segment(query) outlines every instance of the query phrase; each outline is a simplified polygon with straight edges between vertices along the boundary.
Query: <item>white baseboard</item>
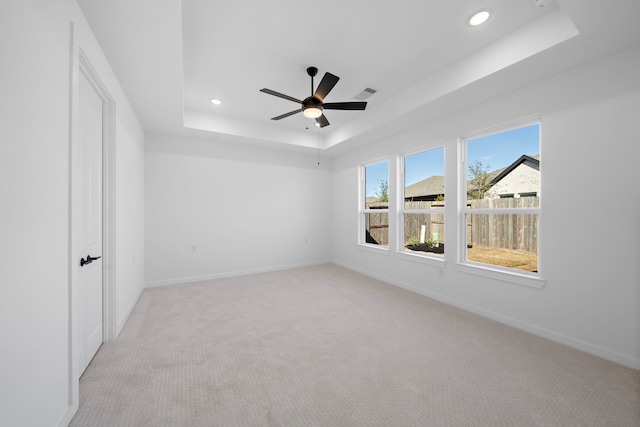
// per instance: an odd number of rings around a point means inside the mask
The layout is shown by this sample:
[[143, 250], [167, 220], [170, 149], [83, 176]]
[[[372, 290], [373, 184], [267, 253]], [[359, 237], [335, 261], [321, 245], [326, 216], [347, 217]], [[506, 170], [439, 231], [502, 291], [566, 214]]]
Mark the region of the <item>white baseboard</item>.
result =
[[640, 360], [590, 343], [525, 322], [488, 310], [436, 293], [425, 290], [384, 275], [374, 274], [369, 271], [361, 269], [357, 267], [334, 260], [333, 263], [342, 267], [390, 284], [416, 293], [464, 310], [531, 333], [561, 344], [562, 344], [640, 371]]
[[135, 307], [139, 300], [145, 288], [141, 287], [138, 292], [136, 296], [122, 317], [118, 320], [118, 324], [116, 325], [115, 338], [116, 340], [119, 335], [130, 316]]
[[71, 406], [68, 406], [67, 409], [64, 414], [58, 422], [56, 427], [68, 427], [79, 408], [79, 405], [77, 399], [75, 405]]
[[145, 288], [161, 287], [171, 285], [189, 283], [210, 280], [232, 277], [263, 273], [307, 267], [331, 263], [333, 261], [327, 260], [288, 265], [242, 270], [196, 276], [190, 276], [163, 280], [145, 283]]

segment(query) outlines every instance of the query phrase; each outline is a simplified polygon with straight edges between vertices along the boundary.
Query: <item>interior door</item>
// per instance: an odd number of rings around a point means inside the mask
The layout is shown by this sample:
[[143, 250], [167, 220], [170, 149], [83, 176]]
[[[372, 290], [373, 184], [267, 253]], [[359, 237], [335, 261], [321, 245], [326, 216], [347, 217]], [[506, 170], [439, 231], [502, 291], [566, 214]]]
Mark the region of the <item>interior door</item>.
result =
[[80, 335], [80, 372], [84, 371], [96, 353], [103, 341], [103, 304], [102, 241], [102, 163], [103, 137], [103, 101], [84, 74], [80, 72], [79, 101], [79, 145], [78, 149], [80, 202], [79, 247], [81, 252], [78, 256], [79, 269], [79, 309], [81, 318]]

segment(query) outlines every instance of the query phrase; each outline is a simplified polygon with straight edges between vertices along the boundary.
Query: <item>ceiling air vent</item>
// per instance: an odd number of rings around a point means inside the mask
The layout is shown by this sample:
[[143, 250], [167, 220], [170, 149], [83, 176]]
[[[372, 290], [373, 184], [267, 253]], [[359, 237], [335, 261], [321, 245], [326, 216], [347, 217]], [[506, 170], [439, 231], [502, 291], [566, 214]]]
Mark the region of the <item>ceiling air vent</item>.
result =
[[360, 101], [364, 101], [365, 100], [377, 92], [377, 90], [370, 88], [366, 88], [354, 96], [354, 99], [356, 99]]

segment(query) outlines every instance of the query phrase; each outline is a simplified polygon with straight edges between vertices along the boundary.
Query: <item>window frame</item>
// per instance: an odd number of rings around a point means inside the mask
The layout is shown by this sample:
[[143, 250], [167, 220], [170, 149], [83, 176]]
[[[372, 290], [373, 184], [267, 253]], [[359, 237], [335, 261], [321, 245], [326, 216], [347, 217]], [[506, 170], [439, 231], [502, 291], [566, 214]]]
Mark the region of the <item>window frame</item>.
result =
[[[397, 225], [397, 232], [396, 253], [404, 257], [422, 262], [425, 262], [441, 266], [445, 261], [447, 253], [440, 255], [430, 254], [427, 252], [421, 253], [414, 251], [405, 250], [405, 214], [441, 214], [446, 219], [444, 202], [442, 208], [420, 209], [405, 209], [405, 187], [406, 157], [437, 149], [443, 149], [443, 177], [446, 181], [446, 176], [447, 172], [446, 163], [447, 148], [443, 141], [439, 141], [435, 143], [416, 147], [411, 150], [403, 152], [398, 155], [397, 188], [398, 195], [396, 207]], [[444, 226], [446, 230], [446, 222]]]
[[[387, 184], [389, 184], [391, 177], [391, 168], [390, 170], [391, 160], [387, 157], [379, 158], [360, 164], [358, 169], [359, 177], [358, 202], [358, 247], [365, 250], [373, 251], [379, 253], [390, 253], [389, 249], [391, 242], [389, 237], [387, 245], [374, 244], [366, 242], [366, 234], [365, 230], [366, 222], [366, 215], [372, 213], [386, 213], [389, 222], [391, 219], [389, 206], [392, 199], [392, 188], [388, 185], [388, 193], [389, 201], [386, 209], [366, 209], [366, 170], [368, 166], [376, 165], [382, 163], [387, 163]], [[389, 223], [389, 232], [391, 227]]]
[[[542, 227], [542, 200], [536, 208], [478, 208], [472, 209], [468, 206], [467, 199], [468, 175], [467, 142], [474, 139], [505, 132], [536, 124], [539, 124], [539, 155], [542, 151], [542, 121], [541, 117], [535, 117], [470, 133], [458, 139], [459, 166], [458, 181], [458, 225], [457, 229], [458, 245], [458, 251], [456, 263], [456, 269], [464, 272], [536, 288], [543, 288], [546, 282], [542, 275], [541, 251]], [[531, 272], [490, 264], [467, 260], [467, 214], [529, 214], [536, 215], [538, 220], [537, 245], [537, 255], [538, 267], [537, 272]], [[542, 183], [542, 161], [540, 167], [540, 187]], [[538, 188], [538, 196], [542, 189]]]

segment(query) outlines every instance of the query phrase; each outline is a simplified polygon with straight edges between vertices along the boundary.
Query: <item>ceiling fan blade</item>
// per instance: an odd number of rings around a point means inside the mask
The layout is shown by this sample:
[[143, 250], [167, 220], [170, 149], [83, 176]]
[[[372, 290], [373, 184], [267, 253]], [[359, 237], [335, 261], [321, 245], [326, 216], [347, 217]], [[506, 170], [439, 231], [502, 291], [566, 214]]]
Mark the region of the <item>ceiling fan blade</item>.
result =
[[299, 109], [281, 115], [279, 116], [274, 117], [270, 120], [279, 120], [290, 116], [296, 114], [303, 111], [301, 110], [303, 109]]
[[340, 78], [328, 72], [326, 72], [318, 86], [314, 94], [314, 96], [322, 101], [326, 96], [333, 88]]
[[264, 88], [259, 91], [261, 92], [269, 94], [275, 96], [292, 101], [298, 103], [302, 104], [302, 101], [284, 94], [265, 88]]
[[339, 102], [335, 103], [323, 103], [323, 109], [336, 110], [365, 110], [367, 102]]
[[317, 118], [316, 117], [316, 121], [320, 126], [320, 128], [322, 128], [329, 125], [330, 124], [324, 114]]

